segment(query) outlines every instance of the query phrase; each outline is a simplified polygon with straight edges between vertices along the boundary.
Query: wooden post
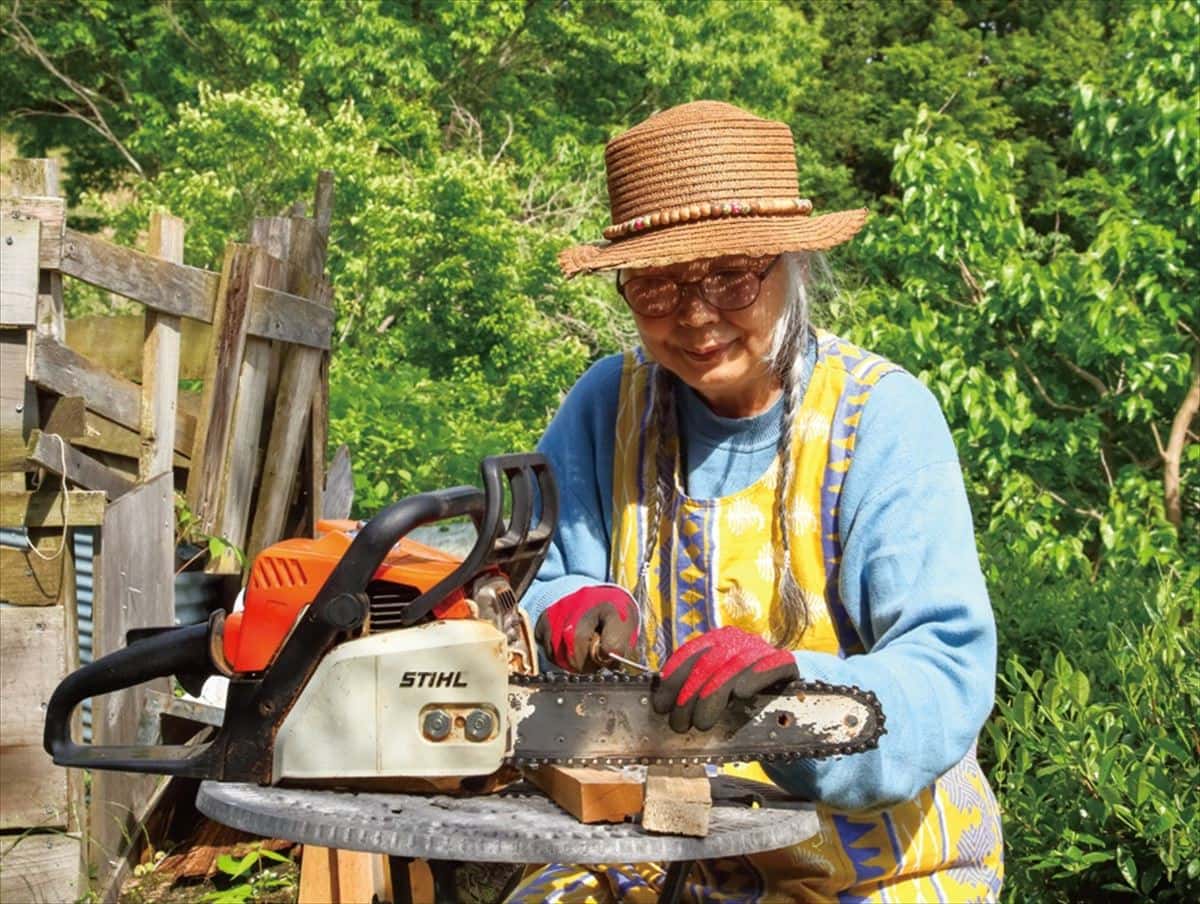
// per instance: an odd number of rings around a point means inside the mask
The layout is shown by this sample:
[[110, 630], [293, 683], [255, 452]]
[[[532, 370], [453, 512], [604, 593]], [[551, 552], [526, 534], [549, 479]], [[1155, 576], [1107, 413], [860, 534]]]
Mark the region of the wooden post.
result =
[[[178, 389], [180, 353], [180, 317], [147, 308], [145, 312], [145, 335], [141, 386], [141, 428], [142, 446], [139, 467], [139, 478], [144, 482], [172, 469]], [[155, 212], [150, 221], [148, 252], [156, 257], [182, 264], [185, 227], [182, 220], [165, 213]]]
[[[58, 159], [36, 158], [13, 160], [10, 165], [12, 193], [17, 196], [60, 197], [59, 163]], [[37, 332], [63, 340], [65, 329], [61, 274], [55, 271], [47, 271], [42, 276], [39, 287], [37, 325]]]

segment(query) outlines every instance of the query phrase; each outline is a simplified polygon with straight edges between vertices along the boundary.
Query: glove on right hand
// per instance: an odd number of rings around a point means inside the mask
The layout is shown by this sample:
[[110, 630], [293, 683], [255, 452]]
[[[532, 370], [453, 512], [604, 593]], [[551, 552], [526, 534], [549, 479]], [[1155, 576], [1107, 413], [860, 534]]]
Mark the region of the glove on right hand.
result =
[[535, 630], [535, 637], [550, 660], [561, 668], [577, 672], [597, 671], [603, 664], [589, 659], [594, 635], [599, 637], [598, 651], [601, 657], [610, 652], [626, 658], [633, 658], [636, 653], [640, 620], [636, 600], [618, 585], [604, 584], [584, 587], [565, 596], [551, 605], [539, 618]]

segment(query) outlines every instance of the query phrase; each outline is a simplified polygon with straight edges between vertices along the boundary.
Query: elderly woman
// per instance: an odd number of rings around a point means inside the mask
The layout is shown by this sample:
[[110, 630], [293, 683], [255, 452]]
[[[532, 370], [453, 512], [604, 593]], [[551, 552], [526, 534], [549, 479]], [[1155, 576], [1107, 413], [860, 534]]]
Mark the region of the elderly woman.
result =
[[[597, 362], [574, 386], [540, 444], [555, 468], [561, 492], [560, 528], [552, 551], [524, 601], [546, 656], [563, 669], [584, 670], [596, 635], [602, 651], [642, 660], [664, 676], [653, 703], [675, 730], [710, 726], [733, 692], [747, 694], [796, 675], [872, 690], [886, 712], [888, 732], [872, 752], [830, 760], [764, 764], [753, 768], [796, 797], [817, 802], [822, 831], [796, 848], [696, 866], [684, 897], [701, 900], [776, 901], [801, 900], [958, 901], [996, 898], [1003, 873], [998, 808], [974, 755], [975, 739], [993, 703], [995, 632], [955, 448], [934, 396], [902, 368], [811, 325], [809, 301], [820, 252], [853, 238], [866, 220], [863, 209], [812, 216], [812, 204], [799, 196], [791, 130], [726, 104], [700, 101], [661, 112], [612, 140], [605, 151], [612, 220], [603, 243], [570, 248], [559, 258], [565, 274], [613, 271], [641, 338], [640, 349]], [[515, 891], [517, 900], [653, 900], [664, 874], [659, 865], [550, 866]]]

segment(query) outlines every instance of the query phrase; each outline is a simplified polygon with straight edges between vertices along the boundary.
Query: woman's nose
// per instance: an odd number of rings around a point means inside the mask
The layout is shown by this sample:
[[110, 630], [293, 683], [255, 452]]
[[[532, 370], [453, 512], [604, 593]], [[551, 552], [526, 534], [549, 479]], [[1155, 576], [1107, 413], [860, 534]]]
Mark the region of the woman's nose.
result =
[[677, 319], [680, 325], [692, 327], [701, 326], [714, 322], [719, 319], [719, 312], [704, 301], [696, 285], [688, 285], [681, 288], [682, 295], [677, 312]]

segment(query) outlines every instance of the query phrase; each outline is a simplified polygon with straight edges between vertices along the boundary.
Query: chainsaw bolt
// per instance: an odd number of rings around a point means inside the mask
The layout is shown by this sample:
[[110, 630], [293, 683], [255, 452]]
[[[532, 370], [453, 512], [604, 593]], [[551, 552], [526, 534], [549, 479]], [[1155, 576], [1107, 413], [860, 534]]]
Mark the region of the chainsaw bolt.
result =
[[426, 738], [433, 741], [442, 741], [450, 734], [452, 724], [448, 714], [441, 710], [435, 710], [426, 714], [423, 723], [423, 733]]
[[471, 741], [480, 742], [487, 740], [492, 734], [494, 723], [493, 717], [484, 710], [477, 709], [470, 712], [466, 717], [465, 730], [466, 737]]

